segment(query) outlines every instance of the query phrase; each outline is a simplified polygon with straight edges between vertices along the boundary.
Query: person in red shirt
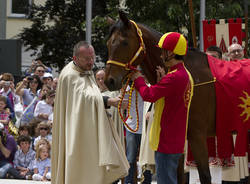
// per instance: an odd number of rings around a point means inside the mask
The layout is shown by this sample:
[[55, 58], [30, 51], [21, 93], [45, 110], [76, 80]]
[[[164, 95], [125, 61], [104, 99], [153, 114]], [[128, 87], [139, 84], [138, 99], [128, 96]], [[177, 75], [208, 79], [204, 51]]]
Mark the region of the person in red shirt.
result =
[[137, 72], [133, 74], [132, 79], [135, 83], [135, 88], [138, 90], [144, 101], [147, 101], [155, 103], [155, 109], [154, 118], [150, 132], [150, 139], [149, 137], [150, 146], [155, 152], [156, 172], [158, 184], [177, 184], [177, 170], [179, 159], [183, 153], [186, 137], [188, 116], [190, 104], [193, 92], [193, 81], [191, 76], [185, 67], [183, 61], [183, 56], [186, 55], [187, 49], [187, 42], [184, 36], [176, 32], [170, 32], [163, 35], [158, 43], [158, 47], [162, 49], [161, 57], [165, 64], [165, 67], [168, 68], [168, 73], [160, 72], [164, 69], [158, 66], [157, 75], [160, 76], [160, 80], [155, 85], [147, 86], [141, 73]]

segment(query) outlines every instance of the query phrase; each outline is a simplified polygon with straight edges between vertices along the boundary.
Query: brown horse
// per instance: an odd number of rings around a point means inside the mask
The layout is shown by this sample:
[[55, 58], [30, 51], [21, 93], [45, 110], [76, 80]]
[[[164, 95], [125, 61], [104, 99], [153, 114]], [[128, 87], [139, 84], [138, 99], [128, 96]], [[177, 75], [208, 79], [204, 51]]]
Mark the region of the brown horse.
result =
[[[159, 40], [162, 35], [159, 33], [141, 24], [137, 24], [132, 21], [128, 20], [127, 16], [122, 12], [119, 12], [120, 20], [112, 25], [111, 30], [107, 44], [109, 55], [109, 60], [106, 66], [106, 74], [105, 83], [110, 90], [116, 90], [122, 88], [122, 82], [135, 66], [141, 65], [140, 66], [148, 81], [152, 84], [156, 84], [156, 66], [164, 66], [164, 65], [160, 57], [160, 49], [156, 47]], [[195, 160], [197, 164], [200, 179], [201, 183], [211, 183], [211, 177], [208, 162], [208, 153], [206, 143], [207, 136], [215, 136], [215, 111], [216, 107], [215, 88], [213, 83], [209, 83], [202, 85], [198, 85], [213, 80], [213, 77], [208, 64], [207, 57], [204, 53], [197, 51], [189, 51], [185, 59], [185, 66], [190, 72], [193, 78], [195, 86], [194, 89], [194, 94], [191, 105], [190, 110], [188, 132], [188, 140]], [[181, 176], [179, 172], [177, 176]], [[179, 181], [181, 184], [183, 181]]]

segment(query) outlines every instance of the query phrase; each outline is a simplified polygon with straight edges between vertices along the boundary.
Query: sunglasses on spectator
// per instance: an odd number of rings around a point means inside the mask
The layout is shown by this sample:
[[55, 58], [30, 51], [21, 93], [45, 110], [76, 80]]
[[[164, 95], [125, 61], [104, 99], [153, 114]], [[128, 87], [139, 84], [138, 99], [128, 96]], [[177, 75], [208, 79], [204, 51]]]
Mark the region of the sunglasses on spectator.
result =
[[41, 126], [40, 130], [48, 130], [48, 128], [42, 127]]

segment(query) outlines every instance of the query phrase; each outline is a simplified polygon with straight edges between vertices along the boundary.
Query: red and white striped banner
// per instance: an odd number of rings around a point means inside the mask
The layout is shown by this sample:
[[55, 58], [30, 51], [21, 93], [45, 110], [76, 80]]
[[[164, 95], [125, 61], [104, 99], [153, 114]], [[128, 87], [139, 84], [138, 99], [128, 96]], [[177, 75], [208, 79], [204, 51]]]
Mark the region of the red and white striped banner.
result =
[[239, 43], [237, 44], [244, 45], [243, 40], [245, 36], [245, 34], [242, 30], [244, 29], [244, 24], [242, 24], [242, 19], [240, 18], [235, 19], [237, 20], [232, 19], [228, 19], [226, 23], [225, 19], [220, 19], [218, 24], [216, 24], [216, 20], [203, 20], [203, 32], [204, 48], [204, 52], [210, 46], [215, 45], [221, 48], [223, 53], [227, 52], [227, 47], [233, 43]]

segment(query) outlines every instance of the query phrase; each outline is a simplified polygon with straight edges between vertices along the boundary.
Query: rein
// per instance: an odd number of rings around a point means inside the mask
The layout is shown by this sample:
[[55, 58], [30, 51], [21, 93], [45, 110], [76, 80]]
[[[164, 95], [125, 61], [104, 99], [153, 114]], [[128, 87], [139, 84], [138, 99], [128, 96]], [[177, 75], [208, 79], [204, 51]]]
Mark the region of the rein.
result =
[[130, 76], [129, 76], [123, 91], [122, 94], [121, 100], [119, 101], [118, 106], [118, 111], [120, 116], [122, 120], [124, 125], [132, 132], [134, 133], [138, 131], [139, 127], [139, 120], [138, 103], [138, 93], [136, 90], [136, 96], [135, 94], [136, 98], [135, 100], [136, 108], [136, 115], [137, 121], [136, 128], [134, 129], [131, 128], [126, 122], [128, 118], [132, 119], [134, 117], [131, 117], [130, 113], [131, 103], [132, 93], [134, 90], [134, 82], [133, 82], [129, 91], [129, 95], [128, 99], [129, 103], [128, 101], [127, 115], [124, 119], [124, 117], [121, 112], [121, 108], [122, 102], [126, 93], [126, 90], [130, 80]]
[[194, 84], [194, 87], [200, 86], [212, 83], [215, 83], [216, 82], [216, 78], [214, 76], [213, 80], [200, 83], [196, 84]]
[[[137, 51], [130, 61], [127, 63], [126, 64], [119, 61], [112, 60], [108, 60], [107, 63], [108, 64], [112, 64], [125, 68], [125, 70], [132, 71], [137, 71], [137, 70], [136, 66], [133, 66], [134, 61], [138, 58], [142, 51], [143, 52], [145, 56], [146, 52], [146, 50], [144, 42], [142, 36], [142, 31], [134, 21], [130, 20], [130, 21], [135, 27], [137, 31], [137, 35], [139, 36], [140, 44], [140, 45]], [[125, 126], [132, 132], [137, 132], [139, 128], [139, 120], [138, 103], [138, 93], [136, 90], [136, 110], [137, 120], [137, 124], [135, 129], [132, 129], [126, 122], [128, 118], [132, 118], [130, 115], [130, 111], [131, 103], [132, 93], [134, 89], [134, 82], [133, 82], [129, 92], [129, 96], [128, 109], [128, 113], [127, 117], [124, 118], [121, 112], [121, 108], [122, 102], [124, 98], [126, 91], [126, 89], [129, 83], [130, 79], [130, 74], [132, 74], [133, 73], [129, 73], [127, 77], [127, 81], [125, 87], [125, 89], [122, 94], [122, 97], [119, 102], [118, 107], [118, 111], [121, 118]]]

